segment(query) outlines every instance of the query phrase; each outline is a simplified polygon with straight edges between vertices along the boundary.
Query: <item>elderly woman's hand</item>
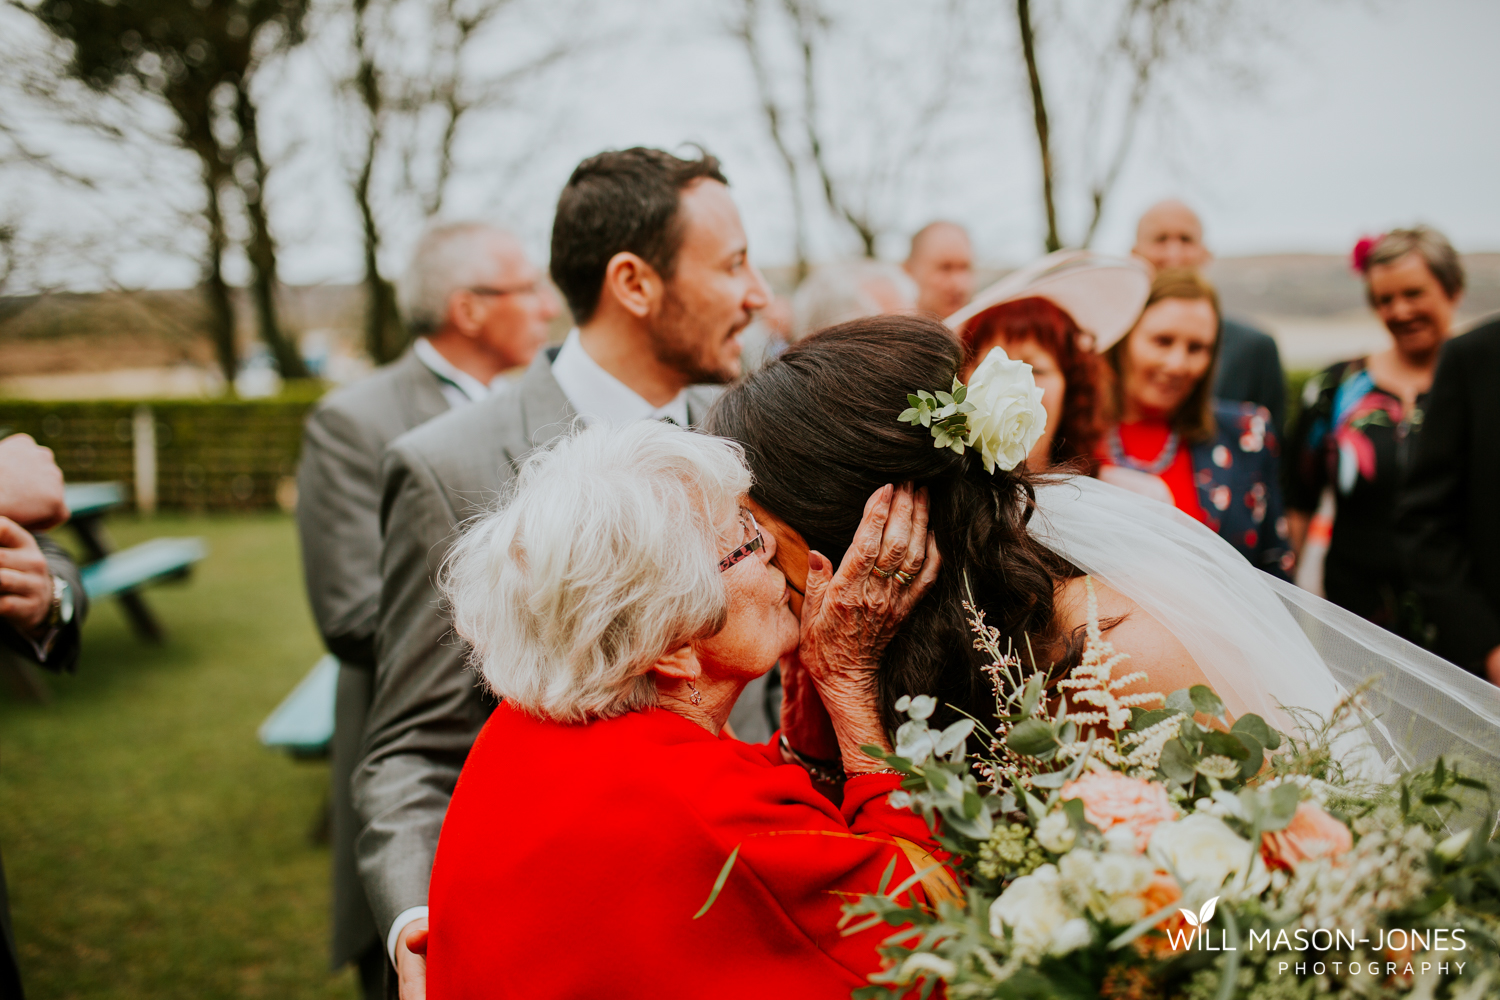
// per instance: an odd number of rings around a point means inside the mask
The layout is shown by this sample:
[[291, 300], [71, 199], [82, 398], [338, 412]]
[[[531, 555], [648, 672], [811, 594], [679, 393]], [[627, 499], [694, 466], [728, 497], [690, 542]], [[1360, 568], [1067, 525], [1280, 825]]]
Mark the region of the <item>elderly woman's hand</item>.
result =
[[878, 770], [882, 766], [859, 751], [860, 745], [890, 746], [878, 716], [875, 676], [881, 656], [901, 624], [936, 579], [941, 564], [934, 540], [928, 533], [929, 502], [927, 492], [907, 486], [885, 486], [869, 498], [859, 528], [837, 572], [821, 553], [810, 552], [798, 658], [815, 685], [828, 712], [848, 774]]

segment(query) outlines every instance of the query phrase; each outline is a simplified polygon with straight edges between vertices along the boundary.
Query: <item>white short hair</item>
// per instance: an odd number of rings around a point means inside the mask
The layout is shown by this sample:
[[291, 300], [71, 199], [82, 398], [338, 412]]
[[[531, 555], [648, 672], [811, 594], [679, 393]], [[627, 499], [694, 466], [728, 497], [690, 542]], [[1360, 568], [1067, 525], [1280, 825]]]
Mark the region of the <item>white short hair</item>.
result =
[[429, 227], [420, 237], [398, 287], [398, 303], [403, 322], [414, 336], [422, 336], [438, 330], [445, 322], [450, 297], [456, 291], [484, 284], [493, 280], [495, 251], [514, 241], [512, 235], [485, 223], [469, 221], [439, 224]]
[[567, 437], [525, 460], [512, 495], [466, 530], [443, 567], [443, 587], [457, 631], [472, 647], [471, 659], [490, 691], [533, 715], [574, 722], [610, 717], [657, 704], [655, 682], [646, 672], [658, 658], [692, 640], [717, 633], [726, 623], [729, 602], [717, 564], [730, 540], [721, 536], [719, 525], [732, 516], [752, 481], [740, 447], [733, 442], [645, 419], [618, 426], [596, 426]]
[[865, 259], [824, 264], [816, 268], [798, 288], [792, 299], [793, 321], [792, 340], [800, 340], [821, 329], [856, 319], [883, 314], [889, 310], [877, 299], [875, 290], [884, 284], [904, 310], [915, 310], [919, 290], [915, 282], [900, 266], [886, 262]]

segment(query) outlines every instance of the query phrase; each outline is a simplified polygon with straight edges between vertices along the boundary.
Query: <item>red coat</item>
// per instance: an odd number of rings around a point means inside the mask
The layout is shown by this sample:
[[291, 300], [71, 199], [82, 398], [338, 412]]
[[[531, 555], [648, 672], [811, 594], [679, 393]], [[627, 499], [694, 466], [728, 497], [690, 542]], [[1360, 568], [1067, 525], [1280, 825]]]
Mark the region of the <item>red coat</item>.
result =
[[[642, 998], [712, 997], [847, 998], [880, 965], [875, 946], [894, 930], [885, 924], [848, 938], [839, 933], [841, 893], [874, 892], [891, 857], [897, 857], [892, 887], [912, 873], [912, 866], [888, 838], [896, 835], [936, 849], [922, 818], [885, 802], [899, 780], [892, 774], [856, 777], [847, 782], [842, 812], [814, 789], [802, 768], [782, 764], [774, 748], [717, 737], [668, 710], [649, 710], [582, 726], [540, 721], [502, 703], [484, 727], [462, 771], [442, 829], [431, 880], [427, 994], [434, 1000], [501, 997]], [[737, 844], [741, 854], [709, 913], [694, 921], [724, 863]]]

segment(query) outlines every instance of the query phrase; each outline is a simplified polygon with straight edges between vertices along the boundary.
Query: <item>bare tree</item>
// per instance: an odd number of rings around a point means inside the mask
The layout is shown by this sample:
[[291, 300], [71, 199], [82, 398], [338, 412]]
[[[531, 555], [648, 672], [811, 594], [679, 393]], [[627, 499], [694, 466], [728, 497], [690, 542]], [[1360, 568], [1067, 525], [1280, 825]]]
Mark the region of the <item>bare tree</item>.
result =
[[[853, 232], [865, 256], [876, 257], [879, 239], [889, 228], [893, 197], [915, 166], [928, 162], [929, 138], [949, 107], [964, 39], [960, 25], [963, 0], [917, 9], [898, 8], [902, 15], [937, 27], [941, 39], [936, 52], [904, 51], [897, 71], [935, 66], [938, 78], [924, 89], [909, 73], [901, 81], [900, 101], [870, 102], [860, 114], [846, 108], [878, 78], [890, 75], [875, 68], [868, 29], [890, 29], [866, 3], [835, 11], [827, 0], [781, 0], [766, 5], [757, 0], [732, 0], [727, 28], [745, 49], [756, 86], [757, 101], [791, 188], [798, 274], [806, 273], [810, 227], [804, 182], [814, 183], [830, 216]], [[859, 67], [854, 86], [838, 87], [845, 77], [829, 69], [840, 61]], [[831, 95], [837, 108], [831, 114], [826, 109]], [[829, 78], [835, 81], [834, 93], [828, 94]]]
[[[1081, 106], [1079, 140], [1075, 148], [1076, 175], [1086, 204], [1087, 223], [1081, 227], [1079, 246], [1088, 247], [1096, 235], [1110, 198], [1133, 151], [1143, 123], [1152, 115], [1165, 116], [1169, 109], [1165, 78], [1195, 62], [1222, 79], [1253, 80], [1254, 71], [1226, 56], [1224, 42], [1237, 35], [1242, 41], [1255, 32], [1230, 30], [1250, 8], [1243, 0], [1124, 0], [1102, 33], [1098, 28], [1100, 7], [1090, 6], [1087, 21], [1067, 23], [1060, 6], [1053, 12], [1058, 44], [1071, 44], [1078, 53], [1069, 63], [1093, 67], [1088, 98], [1076, 102]], [[1042, 177], [1042, 202], [1047, 225], [1045, 245], [1049, 252], [1063, 246], [1057, 201], [1060, 185], [1056, 137], [1049, 118], [1040, 57], [1042, 47], [1031, 0], [1016, 0], [1017, 24], [1032, 106]]]
[[520, 13], [525, 0], [352, 0], [351, 37], [354, 67], [344, 87], [363, 111], [364, 120], [351, 173], [351, 190], [362, 221], [365, 300], [365, 349], [377, 363], [393, 359], [405, 346], [406, 334], [397, 315], [392, 285], [380, 272], [380, 252], [385, 241], [384, 206], [402, 202], [424, 218], [442, 212], [452, 180], [459, 168], [456, 149], [468, 123], [477, 113], [508, 105], [518, 88], [575, 51], [584, 43], [576, 37], [557, 39], [494, 73], [477, 71], [475, 53], [507, 13]]

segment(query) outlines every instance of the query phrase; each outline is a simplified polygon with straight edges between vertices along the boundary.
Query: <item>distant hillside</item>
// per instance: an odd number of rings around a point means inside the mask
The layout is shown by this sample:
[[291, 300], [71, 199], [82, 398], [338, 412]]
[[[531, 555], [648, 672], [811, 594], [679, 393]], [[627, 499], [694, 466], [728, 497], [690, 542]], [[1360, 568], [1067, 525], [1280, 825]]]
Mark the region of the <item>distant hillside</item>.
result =
[[[179, 365], [212, 366], [212, 349], [201, 332], [204, 314], [201, 297], [195, 289], [89, 294], [61, 293], [42, 296], [0, 298], [0, 377], [100, 372]], [[1287, 254], [1220, 259], [1210, 271], [1229, 313], [1263, 319], [1278, 330], [1373, 325], [1360, 283], [1342, 255]], [[362, 289], [351, 285], [288, 287], [281, 293], [282, 321], [297, 334], [317, 330], [356, 353], [361, 342]], [[1461, 313], [1464, 320], [1500, 311], [1500, 252], [1464, 256], [1469, 288]], [[237, 292], [238, 339], [246, 352], [254, 346], [254, 323], [246, 295]], [[790, 276], [790, 268], [767, 268], [772, 284], [782, 291]], [[1319, 344], [1308, 357], [1339, 356], [1343, 349], [1335, 344], [1325, 349]], [[981, 273], [986, 282], [1004, 273], [1004, 269], [987, 268]]]

